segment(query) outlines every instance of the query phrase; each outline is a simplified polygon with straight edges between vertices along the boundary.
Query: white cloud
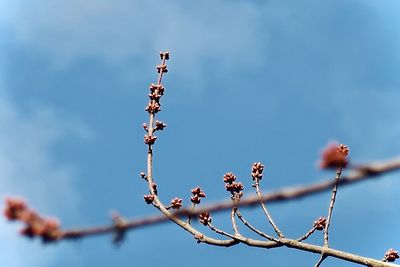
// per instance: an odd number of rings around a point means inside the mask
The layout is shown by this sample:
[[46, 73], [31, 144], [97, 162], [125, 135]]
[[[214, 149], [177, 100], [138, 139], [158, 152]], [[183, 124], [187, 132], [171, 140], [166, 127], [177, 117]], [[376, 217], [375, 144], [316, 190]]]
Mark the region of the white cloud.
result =
[[143, 57], [165, 48], [171, 49], [179, 57], [179, 61], [187, 70], [202, 71], [196, 67], [203, 62], [207, 63], [212, 59], [217, 59], [219, 68], [230, 69], [239, 68], [243, 64], [256, 65], [261, 63], [256, 55], [261, 53], [266, 47], [267, 31], [261, 29], [259, 21], [263, 15], [273, 15], [272, 11], [265, 14], [253, 4], [245, 2], [235, 2], [227, 4], [223, 1], [203, 1], [187, 4], [177, 1], [130, 1], [126, 0], [108, 1], [91, 0], [83, 1], [76, 0], [64, 1], [22, 1], [14, 0], [4, 2], [9, 13], [0, 13], [0, 19], [18, 43], [40, 49], [50, 56], [55, 66], [62, 68], [79, 59], [90, 57], [94, 57], [106, 60], [110, 63], [118, 63]]
[[[81, 124], [73, 122], [65, 122], [65, 118], [55, 118], [58, 114], [51, 110], [38, 107], [32, 108], [25, 112], [16, 109], [0, 89], [0, 148], [0, 184], [2, 201], [7, 195], [17, 195], [22, 196], [36, 209], [46, 215], [79, 216], [76, 211], [79, 203], [79, 196], [74, 186], [74, 177], [78, 173], [71, 167], [56, 163], [53, 158], [52, 147], [64, 137], [73, 135], [86, 138], [90, 136], [90, 132]], [[0, 246], [0, 257], [3, 264], [9, 267], [23, 267], [27, 266], [36, 267], [49, 266], [56, 256], [57, 248], [52, 246], [45, 249], [41, 246], [32, 243], [18, 235], [17, 225], [7, 223], [3, 217], [0, 221], [0, 239], [4, 241]], [[64, 249], [63, 253], [70, 253]]]

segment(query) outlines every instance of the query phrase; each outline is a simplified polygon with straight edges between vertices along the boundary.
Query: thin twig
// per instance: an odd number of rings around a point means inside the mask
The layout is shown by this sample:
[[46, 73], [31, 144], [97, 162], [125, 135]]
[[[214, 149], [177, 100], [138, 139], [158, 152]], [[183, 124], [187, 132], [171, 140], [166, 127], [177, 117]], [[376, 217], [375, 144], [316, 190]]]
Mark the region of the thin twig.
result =
[[[329, 240], [329, 228], [331, 221], [332, 214], [336, 198], [338, 186], [342, 170], [342, 166], [338, 166], [340, 167], [337, 167], [336, 176], [334, 182], [334, 186], [333, 186], [331, 198], [330, 203], [328, 210], [328, 215], [325, 227], [324, 228], [324, 247], [327, 248], [329, 247], [328, 238]], [[315, 267], [319, 267], [322, 263], [327, 257], [324, 253], [324, 251], [322, 251], [321, 256], [318, 261], [315, 265]]]
[[322, 249], [320, 257], [316, 264], [315, 263], [314, 267], [319, 267], [322, 263], [327, 257], [328, 256], [324, 253], [324, 249], [323, 251]]
[[329, 246], [328, 241], [329, 228], [331, 221], [332, 214], [336, 198], [338, 185], [342, 170], [342, 167], [338, 167], [336, 174], [334, 187], [333, 187], [331, 199], [328, 211], [328, 215], [326, 225], [324, 229], [324, 246], [328, 247]]
[[260, 180], [256, 179], [255, 182], [256, 193], [259, 199], [262, 209], [268, 220], [268, 221], [272, 226], [277, 235], [281, 238], [285, 238], [283, 234], [278, 227], [274, 222], [272, 218], [272, 217], [268, 211], [265, 203], [263, 200], [262, 195], [260, 190], [259, 181]]
[[271, 241], [273, 241], [279, 243], [279, 239], [273, 238], [275, 237], [270, 236], [259, 230], [253, 226], [246, 220], [238, 209], [237, 208], [236, 213], [238, 217], [242, 222], [244, 225], [248, 227], [248, 228], [256, 233], [261, 236]]
[[[190, 224], [191, 224], [191, 220], [192, 216], [190, 213], [188, 216], [187, 223]], [[192, 205], [190, 209], [191, 213], [193, 211], [196, 205], [195, 203], [192, 203]]]
[[236, 235], [232, 235], [224, 231], [217, 228], [211, 224], [209, 222], [208, 226], [211, 230], [219, 234], [226, 236], [235, 240], [236, 238], [237, 240], [237, 235], [235, 234]]
[[317, 228], [315, 226], [312, 228], [305, 234], [296, 240], [299, 242], [301, 242], [305, 240], [315, 232]]
[[237, 224], [236, 223], [235, 216], [237, 209], [237, 205], [239, 202], [239, 200], [238, 193], [234, 193], [234, 195], [232, 197], [232, 201], [234, 206], [232, 207], [231, 214], [231, 219], [232, 225], [234, 232], [235, 236], [236, 236], [240, 235]]

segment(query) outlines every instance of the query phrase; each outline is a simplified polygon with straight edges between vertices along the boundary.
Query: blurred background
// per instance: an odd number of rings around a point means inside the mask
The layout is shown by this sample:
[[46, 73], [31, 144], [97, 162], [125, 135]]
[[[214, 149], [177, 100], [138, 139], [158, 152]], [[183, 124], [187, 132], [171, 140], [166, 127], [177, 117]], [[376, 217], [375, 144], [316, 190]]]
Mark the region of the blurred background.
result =
[[[0, 0], [0, 196], [20, 195], [43, 214], [59, 217], [64, 229], [110, 224], [110, 210], [117, 210], [127, 218], [138, 217], [158, 213], [142, 200], [148, 189], [138, 174], [146, 167], [142, 123], [149, 119], [145, 109], [149, 84], [156, 81], [155, 65], [159, 63], [159, 50], [170, 50], [169, 72], [165, 77], [166, 94], [162, 101], [163, 109], [159, 117], [169, 125], [159, 136], [155, 149], [155, 174], [161, 198], [166, 202], [178, 195], [189, 205], [190, 189], [200, 184], [207, 194], [206, 203], [229, 198], [222, 180], [224, 172], [233, 171], [245, 185], [245, 194], [252, 194], [250, 168], [253, 162], [261, 160], [266, 166], [263, 190], [271, 191], [288, 186], [309, 184], [333, 177], [333, 173], [318, 171], [317, 164], [320, 150], [329, 140], [337, 140], [350, 146], [353, 163], [389, 159], [400, 155], [400, 47], [400, 3], [396, 1], [349, 0], [329, 1], [237, 1], [208, 0], [204, 1], [68, 0]], [[192, 237], [175, 225], [167, 224], [131, 231], [121, 247], [112, 246], [110, 235], [44, 246], [37, 240], [30, 240], [18, 235], [19, 225], [0, 219], [0, 257], [5, 267], [123, 266], [241, 266], [245, 265], [292, 266], [312, 266], [320, 256], [289, 249], [264, 250], [240, 245], [229, 249], [197, 244]], [[400, 249], [399, 172], [381, 178], [340, 189], [331, 227], [330, 244], [337, 249], [380, 259], [390, 247]], [[317, 217], [326, 215], [331, 193], [326, 192], [297, 201], [271, 205], [270, 209], [277, 223], [288, 236], [297, 237], [306, 232]], [[273, 233], [259, 207], [242, 211], [247, 218], [264, 231]], [[229, 213], [213, 216], [216, 226], [230, 231]], [[328, 258], [323, 266], [352, 266], [350, 263]], [[322, 245], [322, 234], [318, 233], [308, 241]]]

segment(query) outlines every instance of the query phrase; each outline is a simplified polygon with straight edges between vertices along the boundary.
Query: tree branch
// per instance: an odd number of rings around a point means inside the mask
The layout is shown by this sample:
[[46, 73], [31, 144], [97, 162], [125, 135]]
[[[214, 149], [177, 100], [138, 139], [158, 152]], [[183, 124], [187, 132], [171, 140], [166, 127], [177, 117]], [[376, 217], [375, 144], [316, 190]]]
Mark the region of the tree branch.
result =
[[[352, 170], [347, 176], [343, 176], [339, 181], [339, 186], [347, 186], [371, 179], [377, 179], [394, 171], [400, 170], [400, 158], [396, 158], [385, 161], [354, 166]], [[334, 180], [327, 180], [322, 182], [303, 186], [289, 187], [262, 195], [262, 201], [270, 204], [277, 203], [281, 203], [305, 197], [330, 190], [334, 184]], [[180, 210], [172, 213], [173, 216], [180, 216], [187, 215], [195, 216], [207, 211], [211, 213], [223, 212], [232, 209], [232, 203], [230, 199], [223, 201], [212, 203], [196, 209], [186, 208]], [[63, 230], [62, 239], [71, 239], [104, 234], [115, 232], [115, 225], [103, 226], [79, 229]], [[167, 222], [170, 220], [163, 215], [155, 215], [151, 216], [128, 220], [125, 225], [125, 230], [131, 230]], [[252, 195], [247, 197], [243, 197], [237, 205], [240, 207], [254, 207], [260, 203], [257, 195]]]
[[[375, 165], [353, 166], [353, 170], [350, 175], [339, 180], [342, 168], [347, 165], [346, 157], [348, 153], [347, 147], [340, 145], [337, 151], [329, 148], [323, 156], [322, 166], [329, 169], [333, 165], [339, 166], [335, 181], [327, 181], [304, 187], [290, 188], [264, 195], [260, 191], [259, 185], [264, 167], [261, 163], [254, 163], [252, 167], [252, 175], [257, 194], [241, 201], [243, 187], [241, 183], [235, 182], [236, 178], [232, 173], [228, 173], [224, 176], [225, 188], [232, 193], [232, 202], [223, 202], [196, 209], [190, 208], [180, 210], [182, 199], [174, 198], [168, 207], [160, 200], [153, 175], [153, 146], [158, 138], [153, 134], [167, 126], [162, 122], [155, 120], [157, 114], [161, 109], [160, 99], [164, 94], [164, 88], [162, 82], [163, 74], [168, 72], [166, 62], [169, 58], [169, 52], [160, 52], [161, 64], [157, 66], [158, 78], [157, 83], [150, 86], [149, 102], [145, 110], [149, 113], [149, 122], [142, 125], [145, 131], [144, 141], [147, 146], [147, 174], [141, 172], [141, 177], [147, 181], [150, 194], [144, 196], [145, 203], [151, 204], [164, 215], [129, 221], [125, 220], [116, 213], [113, 217], [114, 223], [110, 226], [68, 231], [60, 231], [58, 223], [50, 219], [43, 218], [34, 211], [28, 208], [23, 201], [9, 201], [5, 211], [6, 217], [11, 220], [19, 220], [27, 225], [22, 234], [31, 237], [42, 237], [43, 242], [54, 242], [67, 239], [73, 239], [102, 234], [111, 232], [115, 234], [114, 242], [122, 242], [126, 231], [141, 226], [149, 225], [170, 220], [191, 234], [198, 242], [216, 246], [223, 246], [228, 247], [241, 243], [251, 246], [270, 249], [284, 246], [296, 249], [320, 254], [322, 258], [318, 261], [317, 266], [328, 256], [363, 265], [376, 267], [387, 266], [399, 266], [389, 263], [399, 257], [397, 251], [389, 250], [385, 255], [384, 260], [377, 260], [333, 249], [328, 247], [328, 230], [335, 201], [338, 184], [346, 185], [395, 170], [400, 168], [400, 160]], [[286, 238], [275, 224], [266, 207], [265, 202], [281, 202], [296, 199], [329, 189], [333, 187], [327, 222], [324, 231], [324, 245], [320, 246], [299, 242], [304, 240], [316, 230], [321, 229], [322, 218], [318, 219], [312, 230], [298, 240]], [[237, 207], [250, 207], [260, 202], [264, 212], [269, 222], [278, 236], [277, 240], [265, 234], [254, 227], [242, 217]], [[234, 235], [212, 226], [210, 212], [224, 211], [231, 208], [231, 216]], [[182, 215], [189, 216], [199, 215], [200, 223], [227, 239], [219, 239], [207, 236], [190, 224], [190, 218], [187, 222], [181, 219]], [[259, 240], [246, 237], [240, 234], [235, 220], [235, 214], [248, 227], [261, 236], [268, 239]], [[197, 198], [206, 197], [199, 187], [191, 191]], [[200, 199], [194, 198], [192, 203], [200, 203]], [[171, 209], [180, 211], [171, 212]]]

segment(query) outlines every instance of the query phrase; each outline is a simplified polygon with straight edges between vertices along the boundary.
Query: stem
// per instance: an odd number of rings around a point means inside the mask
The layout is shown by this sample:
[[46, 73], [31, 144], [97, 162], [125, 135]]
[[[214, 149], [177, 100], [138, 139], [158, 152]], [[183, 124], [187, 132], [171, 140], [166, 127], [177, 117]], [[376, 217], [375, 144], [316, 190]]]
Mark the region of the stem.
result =
[[[189, 224], [191, 224], [191, 220], [192, 216], [193, 215], [189, 214], [187, 222]], [[195, 203], [192, 203], [192, 205], [190, 209], [190, 210], [192, 213], [196, 205]]]
[[341, 175], [342, 169], [342, 167], [338, 167], [337, 170], [336, 174], [335, 183], [332, 192], [331, 199], [328, 211], [328, 215], [326, 225], [324, 229], [324, 246], [328, 247], [329, 232], [329, 228], [331, 221], [332, 214], [336, 198], [339, 181]]
[[233, 197], [232, 195], [232, 201], [234, 206], [232, 208], [231, 213], [231, 217], [232, 225], [234, 232], [235, 236], [236, 236], [240, 235], [237, 224], [236, 225], [235, 215], [237, 210], [237, 206], [236, 206], [239, 201], [238, 202], [238, 198], [237, 193], [234, 193]]
[[[324, 248], [328, 248], [329, 246], [329, 228], [331, 220], [333, 210], [336, 198], [338, 186], [342, 170], [342, 169], [341, 165], [337, 168], [336, 175], [334, 185], [332, 192], [330, 203], [328, 210], [328, 215], [326, 224], [324, 230]], [[315, 265], [315, 267], [319, 267], [322, 262], [327, 258], [327, 256], [322, 249], [321, 256], [318, 261]]]
[[249, 227], [248, 228], [256, 233], [261, 236], [271, 241], [273, 241], [279, 243], [279, 240], [275, 238], [264, 233], [253, 226], [246, 220], [244, 218], [240, 212], [241, 211], [237, 210], [236, 213], [238, 217], [242, 222], [245, 226]]
[[256, 178], [255, 183], [256, 193], [258, 197], [263, 211], [267, 218], [269, 222], [272, 226], [274, 230], [280, 238], [284, 238], [284, 236], [277, 226], [274, 222], [271, 215], [270, 214], [267, 209], [266, 204], [261, 200], [263, 199], [261, 193], [259, 185], [259, 180], [257, 179]]
[[211, 230], [219, 234], [229, 237], [233, 239], [236, 239], [236, 235], [232, 235], [224, 231], [217, 228], [211, 224], [209, 222], [208, 226]]
[[306, 234], [296, 240], [299, 242], [301, 242], [305, 240], [310, 236], [316, 231], [316, 227], [313, 227], [313, 228], [309, 230]]

